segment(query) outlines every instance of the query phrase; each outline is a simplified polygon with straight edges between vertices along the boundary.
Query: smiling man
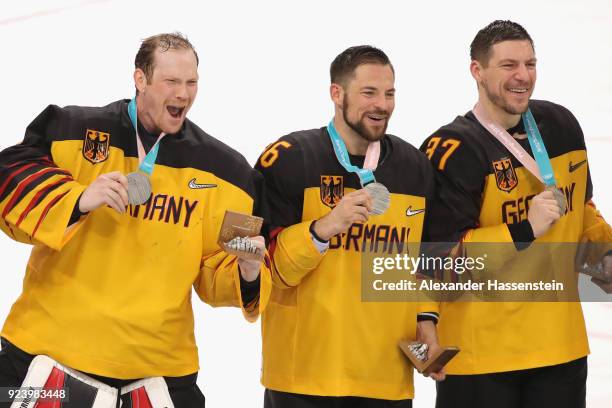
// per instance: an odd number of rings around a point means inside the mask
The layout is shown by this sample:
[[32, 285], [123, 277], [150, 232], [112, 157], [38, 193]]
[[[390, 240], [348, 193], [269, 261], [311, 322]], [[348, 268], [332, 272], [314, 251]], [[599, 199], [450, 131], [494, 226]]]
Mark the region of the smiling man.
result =
[[[584, 138], [578, 122], [568, 109], [550, 102], [530, 99], [536, 83], [536, 59], [532, 39], [521, 25], [509, 21], [495, 21], [478, 32], [471, 45], [471, 73], [478, 87], [478, 102], [472, 111], [441, 128], [426, 140], [421, 147], [433, 163], [438, 183], [439, 204], [432, 214], [429, 232], [434, 239], [456, 242], [500, 242], [515, 250], [505, 261], [502, 272], [519, 269], [533, 277], [545, 276], [555, 270], [551, 260], [573, 266], [576, 246], [566, 245], [563, 252], [543, 257], [520, 255], [532, 243], [560, 242], [575, 243], [583, 241], [612, 242], [612, 230], [595, 209]], [[441, 304], [439, 329], [440, 343], [457, 345], [462, 351], [447, 367], [447, 380], [438, 384], [437, 408], [478, 408], [585, 407], [588, 343], [580, 302], [549, 302], [482, 302], [478, 303], [460, 302]]]
[[[2, 350], [0, 354], [0, 387], [19, 387], [28, 373], [28, 382], [46, 372], [36, 355], [47, 355], [64, 367], [53, 371], [49, 381], [68, 387], [71, 406], [87, 407], [107, 394], [113, 407], [120, 401], [113, 391], [124, 386], [123, 407], [149, 398], [152, 406], [204, 407], [204, 398], [196, 384], [198, 360], [191, 303], [192, 287], [202, 300], [214, 306], [240, 306], [246, 318], [252, 322], [266, 305], [271, 285], [270, 272], [265, 263], [222, 253], [216, 240], [226, 209], [248, 214], [259, 211], [258, 193], [261, 177], [237, 152], [210, 136], [186, 118], [198, 90], [198, 58], [192, 44], [180, 34], [163, 34], [144, 39], [136, 57], [134, 77], [136, 96], [131, 100], [120, 100], [103, 107], [49, 106], [28, 126], [23, 143], [0, 152], [0, 206], [2, 230], [13, 239], [34, 245], [24, 278], [23, 293], [14, 304], [2, 330]], [[146, 377], [162, 377], [144, 384], [156, 391], [147, 395], [132, 383]], [[263, 248], [263, 238], [258, 236], [250, 244]]]
[[[394, 70], [387, 56], [379, 49], [368, 46], [356, 46], [343, 51], [331, 64], [330, 96], [335, 108], [335, 115], [327, 127], [291, 133], [272, 144], [261, 156], [256, 166], [264, 175], [271, 214], [270, 252], [273, 262], [273, 279], [275, 283], [269, 307], [262, 320], [263, 350], [262, 382], [266, 389], [264, 406], [268, 408], [345, 407], [411, 407], [413, 397], [412, 368], [397, 347], [400, 340], [418, 338], [429, 345], [432, 353], [437, 346], [435, 327], [436, 313], [426, 305], [413, 302], [361, 302], [361, 257], [373, 244], [394, 247], [391, 230], [405, 232], [397, 239], [405, 249], [408, 243], [420, 242], [428, 206], [434, 191], [433, 172], [425, 156], [400, 138], [387, 134], [386, 130], [395, 106]], [[432, 375], [436, 379], [444, 379], [443, 371]], [[407, 215], [411, 207], [417, 211]]]

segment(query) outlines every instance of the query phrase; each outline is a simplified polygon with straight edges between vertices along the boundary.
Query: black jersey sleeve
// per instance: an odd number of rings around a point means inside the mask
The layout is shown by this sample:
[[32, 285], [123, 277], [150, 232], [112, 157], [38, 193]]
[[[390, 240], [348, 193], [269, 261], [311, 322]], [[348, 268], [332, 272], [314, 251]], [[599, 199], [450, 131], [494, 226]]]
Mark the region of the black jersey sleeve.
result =
[[513, 224], [502, 224], [490, 227], [480, 227], [479, 222], [481, 203], [485, 180], [488, 174], [487, 161], [460, 134], [443, 128], [430, 137], [422, 144], [421, 149], [429, 158], [434, 168], [437, 188], [436, 199], [431, 210], [431, 220], [428, 226], [428, 234], [433, 241], [444, 242], [472, 241], [479, 242], [515, 242], [517, 249], [525, 248], [524, 243], [528, 243], [534, 240], [531, 224], [526, 220]]
[[[571, 111], [558, 105], [556, 105], [560, 107], [561, 114], [567, 116], [567, 120], [571, 125], [575, 133], [578, 138], [582, 148], [586, 151], [586, 145], [583, 132], [581, 127], [578, 121]], [[592, 200], [593, 196], [593, 186], [590, 173], [590, 168], [587, 168], [587, 184], [585, 192], [585, 204]]]
[[445, 132], [438, 132], [425, 140], [420, 148], [431, 161], [435, 174], [436, 192], [431, 204], [427, 225], [427, 235], [430, 240], [442, 242], [455, 242], [459, 240], [463, 232], [477, 227], [480, 210], [480, 200], [483, 189], [486, 172], [476, 154], [457, 134]]
[[86, 187], [76, 182], [69, 171], [57, 167], [52, 157], [51, 146], [55, 139], [62, 136], [66, 129], [67, 124], [71, 119], [65, 109], [50, 105], [27, 127], [23, 141], [19, 144], [8, 148], [0, 152], [0, 212], [3, 220], [0, 224], [0, 228], [12, 238], [24, 243], [39, 243], [58, 250], [69, 240], [68, 226], [76, 204], [80, 196]]
[[258, 159], [255, 168], [262, 173], [265, 183], [265, 193], [267, 205], [269, 227], [271, 231], [279, 227], [283, 228], [300, 222], [303, 203], [304, 173], [304, 160], [299, 145], [289, 137], [284, 137], [269, 145]]
[[267, 228], [270, 242], [269, 251], [272, 262], [273, 281], [280, 287], [290, 287], [298, 285], [304, 277], [317, 266], [323, 255], [317, 250], [310, 233], [310, 222], [302, 222], [302, 216], [305, 182], [305, 166], [303, 153], [297, 140], [288, 135], [268, 146], [258, 160], [256, 167], [264, 176], [267, 201], [270, 215]]

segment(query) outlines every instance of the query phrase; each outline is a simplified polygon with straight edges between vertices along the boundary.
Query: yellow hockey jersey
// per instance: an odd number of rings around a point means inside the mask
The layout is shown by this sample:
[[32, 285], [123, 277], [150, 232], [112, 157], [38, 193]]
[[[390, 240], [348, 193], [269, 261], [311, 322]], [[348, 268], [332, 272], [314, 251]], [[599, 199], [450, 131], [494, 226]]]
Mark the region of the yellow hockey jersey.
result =
[[[136, 136], [127, 112], [128, 100], [121, 100], [104, 107], [48, 107], [28, 126], [23, 143], [0, 152], [0, 228], [14, 239], [34, 245], [26, 270], [22, 293], [13, 306], [0, 335], [28, 353], [45, 354], [74, 369], [103, 376], [124, 379], [158, 376], [182, 376], [198, 371], [198, 360], [191, 303], [192, 286], [202, 300], [214, 306], [242, 306], [237, 258], [221, 251], [216, 242], [225, 210], [249, 213], [258, 211], [257, 193], [262, 179], [240, 154], [208, 135], [187, 119], [181, 131], [161, 139], [159, 153], [151, 179], [153, 192], [146, 204], [129, 206], [123, 215], [107, 207], [101, 207], [80, 218], [76, 224], [67, 226], [81, 193], [101, 174], [118, 171], [124, 174], [138, 170]], [[244, 315], [252, 322], [266, 305], [271, 287], [270, 270], [264, 265], [261, 272], [260, 296], [244, 307]]]
[[[344, 195], [361, 187], [357, 175], [346, 171], [337, 161], [327, 130], [322, 128], [291, 133], [270, 145], [260, 158], [256, 166], [264, 176], [272, 223], [270, 253], [272, 258], [274, 286], [269, 305], [262, 317], [263, 355], [262, 383], [267, 388], [280, 391], [323, 396], [356, 396], [394, 400], [413, 398], [413, 368], [397, 346], [401, 339], [415, 339], [417, 313], [431, 311], [431, 305], [414, 302], [362, 302], [361, 281], [361, 260], [364, 249], [380, 245], [391, 253], [410, 243], [420, 242], [427, 208], [434, 189], [433, 172], [427, 158], [416, 149], [397, 137], [386, 134], [382, 142], [383, 153], [374, 174], [377, 181], [385, 185], [391, 193], [391, 206], [383, 215], [371, 216], [367, 224], [353, 224], [347, 232], [332, 237], [328, 251], [321, 254], [313, 243], [309, 229], [311, 223], [330, 212]], [[362, 167], [364, 157], [351, 156], [352, 164]]]
[[[471, 112], [438, 130], [424, 142], [421, 148], [430, 158], [436, 171], [439, 198], [428, 228], [432, 237], [442, 241], [528, 243], [535, 239], [527, 218], [530, 200], [545, 188], [515, 157], [479, 123]], [[440, 304], [439, 336], [441, 344], [458, 346], [462, 351], [447, 365], [446, 371], [451, 374], [479, 374], [517, 370], [564, 363], [587, 355], [589, 351], [582, 309], [579, 302], [450, 302]], [[610, 226], [599, 215], [591, 201], [592, 189], [583, 134], [577, 121], [567, 109], [549, 102], [533, 100], [529, 104], [548, 152], [558, 185], [568, 200], [568, 211], [535, 243], [579, 242], [583, 239], [599, 242], [612, 242]], [[521, 257], [520, 251], [513, 249], [510, 257], [515, 268], [521, 267], [533, 274], [544, 273], [552, 268], [551, 259], [544, 257]], [[574, 265], [575, 250], [563, 252], [556, 261]], [[522, 122], [508, 133], [525, 134]], [[518, 140], [525, 150], [532, 155], [528, 140]]]

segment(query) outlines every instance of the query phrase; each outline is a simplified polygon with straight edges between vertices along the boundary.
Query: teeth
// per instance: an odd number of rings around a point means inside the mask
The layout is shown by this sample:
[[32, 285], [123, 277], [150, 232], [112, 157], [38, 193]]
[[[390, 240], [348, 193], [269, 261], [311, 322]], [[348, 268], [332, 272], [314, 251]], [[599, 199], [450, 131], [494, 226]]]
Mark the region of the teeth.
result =
[[527, 88], [510, 88], [510, 91], [515, 92], [522, 93], [527, 92]]

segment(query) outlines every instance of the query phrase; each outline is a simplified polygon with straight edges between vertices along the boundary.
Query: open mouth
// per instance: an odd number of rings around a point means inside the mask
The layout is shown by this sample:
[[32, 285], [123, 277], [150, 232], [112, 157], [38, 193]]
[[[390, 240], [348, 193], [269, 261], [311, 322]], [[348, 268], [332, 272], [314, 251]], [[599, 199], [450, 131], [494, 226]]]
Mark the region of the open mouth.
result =
[[369, 114], [368, 113], [367, 118], [375, 122], [380, 123], [384, 122], [387, 118], [387, 116], [386, 115], [378, 114]]
[[509, 88], [508, 90], [513, 93], [520, 94], [522, 94], [528, 92], [528, 88], [524, 87], [515, 87], [513, 88]]
[[185, 107], [171, 106], [167, 106], [167, 110], [168, 112], [172, 117], [177, 119], [181, 117], [182, 116], [184, 111], [185, 111]]

